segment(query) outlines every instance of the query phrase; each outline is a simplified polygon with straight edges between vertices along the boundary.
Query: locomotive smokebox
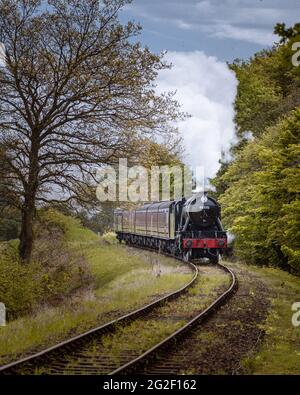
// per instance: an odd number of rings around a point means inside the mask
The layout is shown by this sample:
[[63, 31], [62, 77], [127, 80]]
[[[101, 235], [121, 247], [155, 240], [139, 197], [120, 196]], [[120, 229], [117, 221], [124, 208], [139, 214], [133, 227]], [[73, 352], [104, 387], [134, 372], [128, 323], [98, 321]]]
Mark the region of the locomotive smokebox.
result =
[[209, 197], [205, 194], [200, 194], [195, 196], [194, 196], [187, 200], [184, 207], [184, 217], [189, 219], [190, 225], [199, 228], [204, 228], [212, 226], [216, 223], [216, 219], [220, 216], [220, 207], [215, 200]]

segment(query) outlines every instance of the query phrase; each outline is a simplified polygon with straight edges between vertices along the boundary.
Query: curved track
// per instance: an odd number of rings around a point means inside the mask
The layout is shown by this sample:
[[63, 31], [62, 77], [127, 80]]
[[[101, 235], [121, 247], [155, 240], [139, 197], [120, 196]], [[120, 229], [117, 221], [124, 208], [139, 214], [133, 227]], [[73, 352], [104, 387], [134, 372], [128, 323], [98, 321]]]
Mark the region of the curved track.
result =
[[[38, 353], [9, 364], [0, 367], [0, 374], [64, 374], [68, 373], [75, 374], [100, 374], [98, 372], [112, 374], [123, 374], [144, 371], [146, 366], [150, 366], [157, 357], [165, 353], [166, 349], [171, 347], [191, 329], [197, 325], [205, 318], [212, 314], [214, 310], [226, 301], [235, 290], [237, 286], [236, 278], [234, 274], [231, 270], [220, 264], [218, 266], [230, 274], [231, 278], [231, 282], [230, 287], [217, 298], [213, 303], [175, 332], [145, 352], [141, 355], [130, 354], [126, 353], [125, 361], [131, 360], [125, 363], [121, 360], [117, 366], [122, 365], [116, 369], [116, 364], [112, 362], [110, 356], [97, 356], [95, 359], [95, 352], [91, 354], [90, 349], [95, 348], [95, 344], [101, 344], [101, 338], [105, 335], [113, 333], [119, 328], [127, 325], [137, 319], [145, 317], [155, 310], [155, 308], [162, 306], [165, 302], [173, 300], [184, 294], [195, 282], [198, 276], [198, 268], [191, 262], [187, 262], [194, 272], [192, 280], [187, 284], [179, 289], [159, 299], [115, 320], [53, 346]], [[69, 358], [76, 360], [76, 364], [69, 363]], [[66, 363], [69, 367], [66, 370]]]
[[[178, 344], [188, 333], [190, 331], [198, 326], [206, 319], [213, 314], [216, 309], [225, 303], [230, 296], [236, 291], [238, 285], [236, 277], [233, 271], [221, 264], [217, 264], [231, 275], [231, 283], [228, 289], [224, 292], [204, 310], [187, 323], [182, 327], [162, 341], [151, 348], [135, 359], [122, 366], [110, 373], [111, 375], [120, 374], [129, 374], [140, 373], [138, 374], [158, 373], [163, 374], [170, 373], [174, 367], [178, 367], [178, 357], [175, 365], [172, 360], [168, 362], [168, 354], [173, 350], [173, 358], [176, 353], [176, 348]], [[158, 360], [160, 362], [157, 368], [155, 365]], [[187, 361], [180, 361], [179, 363], [182, 365]]]
[[39, 365], [50, 364], [57, 360], [58, 362], [57, 369], [59, 372], [59, 365], [60, 355], [64, 355], [76, 351], [86, 343], [91, 341], [96, 338], [98, 339], [102, 336], [113, 332], [121, 325], [126, 325], [136, 319], [146, 315], [154, 309], [162, 305], [166, 302], [177, 298], [187, 291], [195, 282], [198, 276], [198, 269], [193, 263], [189, 262], [189, 264], [194, 273], [193, 278], [185, 285], [177, 290], [166, 295], [136, 310], [98, 327], [92, 329], [79, 335], [57, 344], [31, 356], [13, 362], [0, 367], [0, 375], [7, 374], [30, 373], [35, 372]]

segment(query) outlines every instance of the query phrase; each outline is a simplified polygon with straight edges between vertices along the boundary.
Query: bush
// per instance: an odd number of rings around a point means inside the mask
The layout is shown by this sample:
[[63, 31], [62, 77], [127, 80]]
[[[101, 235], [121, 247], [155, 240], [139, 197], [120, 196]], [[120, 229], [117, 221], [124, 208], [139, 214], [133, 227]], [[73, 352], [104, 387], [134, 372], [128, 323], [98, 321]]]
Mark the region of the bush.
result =
[[41, 282], [41, 268], [39, 264], [33, 263], [26, 265], [22, 264], [19, 259], [17, 249], [11, 245], [2, 246], [2, 249], [0, 259], [0, 301], [5, 304], [7, 311], [7, 317], [9, 320], [26, 313], [32, 310], [38, 303], [43, 293]]
[[38, 263], [42, 268], [43, 275], [42, 276], [43, 298], [44, 302], [50, 303], [54, 303], [73, 293], [75, 291], [89, 284], [92, 280], [89, 267], [85, 259], [77, 249], [73, 249], [68, 243], [66, 235], [74, 229], [80, 228], [80, 222], [76, 219], [62, 214], [53, 210], [49, 210], [40, 215], [35, 227], [36, 240], [32, 257], [33, 261]]
[[45, 210], [40, 210], [38, 213], [38, 218], [36, 232], [37, 234], [41, 229], [40, 225], [46, 225], [48, 229], [53, 228], [61, 230], [65, 234], [69, 233], [73, 228], [77, 228], [81, 227], [81, 223], [79, 219], [69, 216], [65, 215], [62, 213], [54, 209], [49, 209]]
[[14, 241], [7, 243], [2, 243], [0, 261], [0, 302], [5, 303], [9, 320], [32, 311], [41, 304], [54, 305], [61, 303], [64, 299], [80, 289], [89, 286], [93, 281], [90, 269], [84, 257], [75, 249], [71, 248], [66, 239], [66, 235], [70, 230], [81, 226], [77, 220], [51, 210], [41, 214], [36, 222], [34, 231], [36, 236], [32, 257], [32, 263], [23, 265], [18, 256], [18, 243]]
[[116, 233], [114, 232], [107, 232], [103, 234], [101, 238], [102, 238], [103, 241], [107, 244], [117, 244]]

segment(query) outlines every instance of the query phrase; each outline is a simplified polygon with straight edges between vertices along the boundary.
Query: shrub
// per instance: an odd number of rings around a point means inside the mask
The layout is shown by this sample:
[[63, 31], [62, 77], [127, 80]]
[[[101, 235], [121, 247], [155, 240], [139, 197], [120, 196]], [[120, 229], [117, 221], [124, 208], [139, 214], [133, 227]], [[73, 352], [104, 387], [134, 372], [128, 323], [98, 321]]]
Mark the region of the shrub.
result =
[[111, 232], [107, 232], [102, 235], [102, 240], [107, 244], [115, 244], [117, 243], [116, 234], [117, 233]]
[[8, 243], [2, 243], [0, 254], [0, 301], [6, 304], [7, 316], [9, 320], [32, 311], [41, 304], [54, 305], [61, 303], [64, 299], [80, 289], [91, 285], [93, 281], [89, 266], [83, 256], [67, 242], [66, 234], [72, 229], [80, 228], [80, 222], [53, 210], [49, 210], [38, 217], [34, 229], [36, 237], [32, 257], [32, 263], [23, 265], [18, 256], [18, 242], [14, 240]]
[[19, 315], [24, 314], [32, 310], [38, 303], [42, 295], [41, 274], [41, 266], [35, 262], [28, 265], [24, 265], [19, 261], [17, 249], [11, 245], [2, 246], [0, 258], [0, 301], [5, 304], [7, 311], [7, 318], [11, 319], [15, 318]]

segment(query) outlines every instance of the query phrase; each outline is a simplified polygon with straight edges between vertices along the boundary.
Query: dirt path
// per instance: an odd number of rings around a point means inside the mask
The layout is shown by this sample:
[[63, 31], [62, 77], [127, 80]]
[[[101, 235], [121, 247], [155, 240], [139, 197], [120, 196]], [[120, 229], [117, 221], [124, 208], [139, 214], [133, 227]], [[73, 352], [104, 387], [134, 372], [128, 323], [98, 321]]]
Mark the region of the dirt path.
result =
[[169, 350], [168, 356], [159, 360], [143, 373], [160, 373], [164, 371], [174, 374], [242, 374], [245, 370], [240, 362], [256, 349], [264, 334], [259, 325], [267, 316], [269, 305], [270, 291], [261, 279], [241, 265], [229, 265], [235, 272], [239, 281], [239, 289], [226, 305], [221, 308], [212, 318], [195, 330], [188, 338], [184, 340], [173, 350]]

